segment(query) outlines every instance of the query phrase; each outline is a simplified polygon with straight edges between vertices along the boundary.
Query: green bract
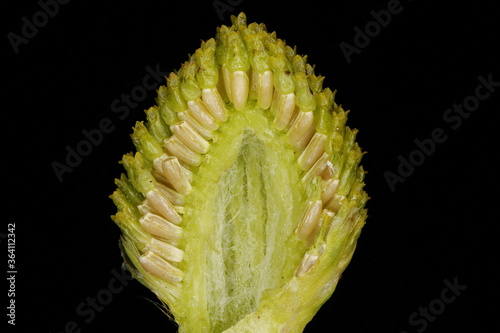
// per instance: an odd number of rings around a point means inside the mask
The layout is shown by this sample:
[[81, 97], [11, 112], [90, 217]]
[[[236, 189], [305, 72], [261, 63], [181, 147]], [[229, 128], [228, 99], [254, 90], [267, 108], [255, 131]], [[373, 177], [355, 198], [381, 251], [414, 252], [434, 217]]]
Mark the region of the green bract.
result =
[[134, 277], [158, 296], [178, 324], [180, 332], [301, 332], [325, 301], [331, 296], [342, 273], [350, 261], [366, 216], [367, 195], [363, 190], [365, 173], [359, 164], [363, 154], [355, 140], [357, 131], [345, 126], [348, 114], [334, 101], [335, 93], [322, 87], [323, 78], [315, 75], [305, 56], [300, 56], [261, 24], [246, 24], [245, 14], [232, 18], [234, 25], [218, 27], [216, 38], [205, 41], [179, 69], [168, 76], [166, 85], [158, 88], [157, 105], [146, 110], [146, 121], [137, 122], [131, 137], [138, 152], [124, 155], [122, 163], [126, 171], [116, 182], [118, 188], [111, 196], [119, 211], [111, 218], [122, 230], [121, 245], [126, 264]]

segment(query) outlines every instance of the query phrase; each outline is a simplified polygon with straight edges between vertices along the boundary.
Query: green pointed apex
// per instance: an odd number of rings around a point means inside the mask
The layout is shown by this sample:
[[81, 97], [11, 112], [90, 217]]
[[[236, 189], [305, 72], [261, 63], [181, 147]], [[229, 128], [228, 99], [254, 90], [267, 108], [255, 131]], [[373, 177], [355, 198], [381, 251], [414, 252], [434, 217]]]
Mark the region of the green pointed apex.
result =
[[192, 59], [189, 61], [184, 63], [181, 68], [179, 72], [179, 76], [181, 80], [180, 90], [183, 98], [187, 101], [195, 100], [201, 96], [201, 90], [197, 82], [196, 78], [196, 74], [198, 70], [198, 66], [196, 62]]
[[343, 144], [343, 137], [340, 133], [336, 132], [335, 132], [331, 134], [330, 139], [327, 143], [325, 150], [326, 152], [335, 156], [339, 154], [342, 150]]
[[226, 57], [226, 64], [228, 68], [231, 72], [238, 71], [242, 71], [246, 72], [250, 67], [248, 52], [239, 32], [234, 31], [230, 31], [228, 35], [228, 43]]
[[305, 112], [312, 111], [316, 109], [316, 98], [312, 93], [309, 86], [306, 76], [305, 72], [298, 72], [294, 74], [296, 94], [296, 103], [300, 110]]
[[316, 112], [318, 121], [316, 125], [316, 129], [319, 133], [326, 134], [331, 133], [332, 129], [332, 119], [333, 117], [332, 112], [332, 108], [334, 101], [334, 94], [328, 87], [322, 91], [316, 94], [317, 107]]
[[168, 90], [166, 86], [160, 86], [157, 92], [156, 102], [158, 107], [158, 111], [161, 118], [166, 125], [170, 126], [175, 124], [179, 121], [177, 113], [168, 107], [167, 102]]
[[[317, 76], [313, 74], [308, 74], [308, 79], [309, 85], [313, 93], [318, 93], [322, 91], [323, 89], [323, 85], [324, 77], [322, 76]], [[306, 70], [306, 72], [308, 72], [309, 73], [310, 72]]]
[[332, 114], [332, 130], [336, 133], [340, 134], [343, 138], [345, 131], [345, 125], [347, 121], [348, 112], [344, 111], [342, 107], [340, 106], [335, 106], [335, 102], [334, 104], [334, 111]]
[[165, 100], [167, 107], [171, 110], [175, 112], [184, 112], [187, 108], [187, 104], [182, 95], [180, 85], [181, 87], [181, 81], [177, 74], [172, 72], [167, 79], [167, 94]]
[[121, 174], [121, 175], [120, 179], [115, 179], [115, 185], [120, 189], [134, 208], [141, 204], [144, 199], [144, 196], [134, 188], [125, 174]]
[[163, 150], [160, 143], [151, 135], [146, 127], [143, 122], [137, 122], [135, 127], [133, 129], [134, 131], [131, 135], [132, 140], [137, 149], [147, 160], [152, 161], [157, 158], [163, 155]]
[[118, 209], [119, 212], [127, 211], [128, 210], [130, 211], [136, 208], [133, 205], [128, 199], [121, 188], [117, 188], [110, 197], [115, 205]]
[[300, 72], [306, 74], [306, 70], [307, 56], [301, 56], [297, 54], [294, 54], [292, 58], [292, 66], [294, 73], [296, 73]]
[[250, 62], [252, 69], [259, 73], [262, 73], [270, 69], [269, 62], [269, 55], [262, 40], [259, 40], [257, 35], [249, 35], [246, 41], [249, 49], [250, 58]]
[[[133, 241], [136, 247], [140, 249], [143, 249], [145, 245], [151, 240], [151, 235], [144, 231], [140, 225], [138, 218], [140, 217], [140, 213], [131, 211], [127, 206], [122, 210], [118, 211], [115, 215], [111, 216], [113, 221], [121, 230], [123, 235]], [[124, 194], [118, 189], [110, 196], [114, 203], [118, 205], [126, 200]]]
[[237, 15], [238, 16], [231, 15], [231, 17], [230, 18], [233, 25], [237, 30], [242, 30], [240, 29], [246, 28], [247, 24], [247, 20], [246, 15], [242, 12]]
[[274, 74], [274, 86], [276, 90], [282, 94], [289, 94], [294, 92], [295, 86], [293, 78], [291, 65], [288, 61], [284, 53], [277, 53], [276, 56], [271, 56], [269, 60], [270, 60], [270, 65], [273, 70]]
[[200, 48], [196, 50], [195, 55], [196, 60], [198, 67], [196, 74], [196, 78], [201, 89], [207, 89], [216, 87], [218, 80], [218, 70], [216, 66], [215, 55], [216, 48], [216, 44], [215, 39], [211, 38], [207, 42], [203, 42]]
[[225, 64], [226, 60], [226, 55], [228, 51], [228, 37], [229, 31], [230, 31], [228, 27], [224, 25], [221, 26], [216, 29], [216, 39], [218, 43], [216, 47], [216, 60], [217, 64], [221, 66]]
[[158, 143], [160, 143], [169, 136], [171, 135], [170, 129], [161, 117], [159, 108], [157, 106], [153, 106], [146, 110], [145, 110], [147, 121], [147, 127], [150, 134], [155, 138]]
[[356, 129], [352, 129], [348, 126], [345, 127], [344, 142], [344, 148], [343, 146], [344, 153], [346, 153], [351, 150], [354, 144], [355, 144], [356, 136], [358, 132], [358, 130]]
[[140, 193], [144, 194], [148, 192], [156, 187], [156, 181], [152, 175], [150, 169], [146, 164], [146, 162], [140, 152], [137, 152], [135, 155], [127, 154], [123, 156], [122, 162], [127, 172], [127, 175], [131, 183]]
[[247, 28], [242, 30], [242, 34], [245, 41], [246, 43], [248, 35], [253, 35], [257, 37], [257, 39], [263, 42], [266, 44], [271, 40], [273, 36], [266, 31], [266, 27], [265, 24], [261, 23], [260, 24], [253, 22], [248, 25]]
[[343, 196], [347, 196], [350, 192], [353, 185], [358, 176], [357, 168], [361, 159], [363, 155], [356, 143], [353, 150], [350, 150], [347, 154], [347, 158], [342, 175], [340, 179], [340, 182], [338, 190], [338, 194]]
[[270, 34], [265, 31], [265, 25], [253, 23], [248, 26], [248, 28], [241, 31], [244, 40], [247, 47], [250, 58], [250, 62], [253, 70], [255, 70], [260, 73], [270, 69], [269, 64], [269, 53], [267, 47], [270, 43], [275, 42], [275, 40]]

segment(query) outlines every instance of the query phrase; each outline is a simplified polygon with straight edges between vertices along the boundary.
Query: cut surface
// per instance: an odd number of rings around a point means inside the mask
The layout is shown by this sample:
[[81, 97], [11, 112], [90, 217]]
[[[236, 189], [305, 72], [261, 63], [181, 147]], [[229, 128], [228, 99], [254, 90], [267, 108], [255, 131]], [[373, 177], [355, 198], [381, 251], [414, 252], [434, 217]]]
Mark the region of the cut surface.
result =
[[[223, 331], [249, 313], [253, 312], [259, 303], [262, 294], [266, 289], [275, 288], [291, 277], [304, 254], [297, 250], [303, 245], [292, 235], [300, 220], [306, 197], [304, 187], [300, 180], [300, 171], [296, 166], [296, 155], [285, 140], [284, 134], [271, 127], [272, 118], [268, 117], [256, 106], [248, 105], [244, 110], [231, 112], [231, 119], [221, 127], [218, 137], [193, 180], [193, 190], [187, 198], [184, 238], [191, 241], [185, 243], [187, 257], [183, 264], [186, 275], [184, 282], [188, 288], [191, 283], [195, 289], [202, 279], [206, 286], [196, 301], [190, 300], [190, 315], [195, 316], [200, 312], [196, 305], [207, 311], [215, 331]], [[295, 251], [290, 251], [282, 245], [295, 241]]]

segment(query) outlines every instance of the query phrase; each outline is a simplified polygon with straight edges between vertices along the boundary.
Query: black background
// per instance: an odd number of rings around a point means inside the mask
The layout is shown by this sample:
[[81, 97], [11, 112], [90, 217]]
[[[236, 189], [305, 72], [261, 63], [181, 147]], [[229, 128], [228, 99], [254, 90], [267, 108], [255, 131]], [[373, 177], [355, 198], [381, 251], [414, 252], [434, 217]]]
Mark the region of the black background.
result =
[[[497, 159], [500, 87], [454, 130], [443, 118], [445, 111], [474, 93], [480, 76], [499, 82], [499, 12], [488, 1], [442, 2], [419, 0], [401, 0], [402, 10], [348, 62], [339, 45], [343, 42], [354, 45], [355, 27], [364, 28], [373, 18], [369, 11], [386, 9], [389, 1], [259, 1], [241, 0], [220, 16], [212, 1], [160, 1], [104, 2], [72, 1], [59, 7], [59, 11], [16, 53], [7, 37], [8, 32], [22, 35], [23, 16], [30, 21], [41, 8], [37, 1], [26, 1], [16, 7], [4, 5], [4, 71], [2, 145], [3, 220], [2, 225], [2, 268], [7, 265], [6, 244], [7, 223], [16, 223], [16, 332], [64, 332], [68, 322], [74, 322], [82, 332], [176, 332], [176, 327], [154, 304], [156, 297], [136, 281], [130, 282], [88, 321], [76, 309], [105, 290], [122, 263], [118, 247], [119, 230], [108, 217], [116, 211], [109, 197], [115, 187], [113, 181], [123, 170], [118, 160], [133, 148], [129, 135], [135, 121], [145, 119], [143, 110], [154, 104], [154, 90], [123, 119], [112, 112], [111, 103], [142, 83], [147, 66], [169, 72], [179, 67], [203, 40], [213, 37], [217, 26], [230, 23], [229, 15], [245, 11], [249, 22], [263, 22], [316, 65], [316, 73], [326, 77], [324, 85], [338, 90], [336, 100], [350, 111], [348, 125], [359, 129], [358, 142], [367, 153], [363, 159], [369, 196], [369, 216], [353, 259], [332, 297], [306, 328], [306, 332], [453, 332], [498, 331], [498, 267]], [[51, 167], [54, 160], [64, 164], [67, 145], [74, 148], [85, 138], [81, 131], [96, 129], [103, 118], [110, 118], [114, 127], [60, 182]], [[418, 149], [414, 141], [429, 139], [434, 129], [442, 127], [447, 139], [391, 191], [384, 174], [398, 171], [398, 155], [407, 158]], [[468, 287], [425, 327], [411, 324], [408, 317], [440, 299], [446, 281], [456, 281]], [[6, 309], [8, 286], [4, 283], [2, 308]]]

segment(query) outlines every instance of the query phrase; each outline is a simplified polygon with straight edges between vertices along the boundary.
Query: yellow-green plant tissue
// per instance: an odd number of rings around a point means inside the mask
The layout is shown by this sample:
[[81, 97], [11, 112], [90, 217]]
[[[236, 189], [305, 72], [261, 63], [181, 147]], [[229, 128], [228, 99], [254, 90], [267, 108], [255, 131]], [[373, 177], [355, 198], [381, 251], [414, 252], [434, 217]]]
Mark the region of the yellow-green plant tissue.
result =
[[323, 77], [315, 75], [313, 66], [273, 32], [268, 32], [264, 24], [247, 24], [245, 13], [232, 18], [232, 25], [218, 27], [214, 38], [207, 40], [177, 69], [166, 78], [166, 84], [157, 90], [156, 105], [145, 111], [145, 119], [136, 123], [131, 136], [137, 152], [124, 154], [122, 161], [125, 171], [116, 182], [117, 190], [110, 196], [119, 210], [111, 217], [121, 230], [121, 245], [125, 264], [135, 278], [157, 295], [169, 316], [179, 325], [179, 332], [302, 332], [307, 324], [332, 294], [342, 273], [350, 261], [367, 215], [365, 205], [369, 197], [363, 189], [365, 172], [359, 164], [363, 154], [355, 139], [357, 131], [346, 126], [348, 112], [335, 102], [335, 91], [323, 87]]

